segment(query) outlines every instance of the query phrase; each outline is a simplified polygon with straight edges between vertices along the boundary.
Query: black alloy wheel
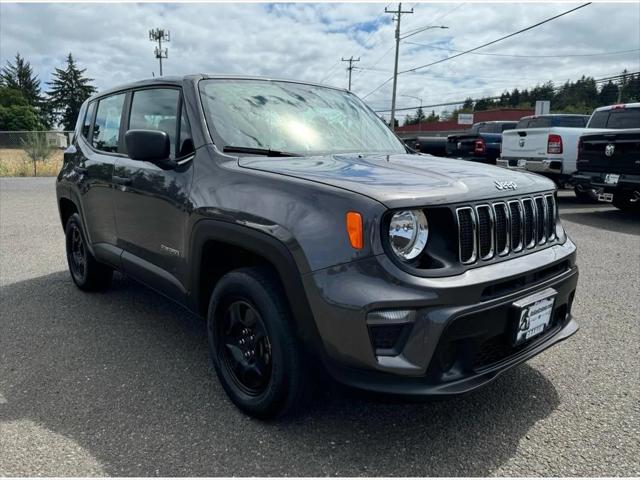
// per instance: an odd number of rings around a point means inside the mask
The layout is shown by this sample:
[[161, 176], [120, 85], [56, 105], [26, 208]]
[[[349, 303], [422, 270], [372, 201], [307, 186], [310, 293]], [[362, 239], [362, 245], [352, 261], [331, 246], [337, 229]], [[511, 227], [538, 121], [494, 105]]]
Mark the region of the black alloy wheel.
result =
[[86, 279], [87, 265], [87, 253], [82, 234], [78, 225], [74, 223], [70, 226], [69, 251], [69, 265], [72, 275], [77, 282], [84, 283]]
[[220, 342], [218, 349], [227, 368], [237, 386], [248, 395], [257, 396], [264, 392], [269, 382], [271, 374], [272, 360], [271, 342], [263, 321], [258, 311], [250, 304], [243, 300], [236, 300], [228, 305], [219, 326], [220, 330], [218, 337]]
[[292, 415], [307, 404], [311, 394], [310, 373], [306, 367], [306, 357], [302, 343], [298, 337], [287, 299], [277, 274], [273, 269], [266, 266], [255, 266], [242, 268], [228, 272], [219, 279], [210, 297], [207, 319], [207, 326], [210, 356], [218, 377], [225, 391], [236, 406], [252, 416], [264, 419]]
[[66, 253], [69, 270], [73, 281], [81, 290], [90, 291], [100, 290], [108, 287], [111, 283], [113, 275], [113, 270], [108, 266], [98, 262], [92, 254], [88, 246], [79, 215], [76, 212], [69, 217], [65, 228], [66, 244]]

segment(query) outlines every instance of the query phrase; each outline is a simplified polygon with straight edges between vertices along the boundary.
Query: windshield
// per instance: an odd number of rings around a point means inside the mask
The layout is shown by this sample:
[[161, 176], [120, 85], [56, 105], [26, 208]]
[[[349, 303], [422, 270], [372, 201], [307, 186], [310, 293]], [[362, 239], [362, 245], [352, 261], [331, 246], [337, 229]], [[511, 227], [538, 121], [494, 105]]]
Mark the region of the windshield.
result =
[[289, 82], [258, 80], [215, 79], [200, 81], [200, 92], [209, 128], [215, 130], [225, 145], [229, 146], [289, 152], [300, 155], [357, 152], [406, 153], [404, 146], [383, 122], [354, 95], [347, 92], [330, 88]]

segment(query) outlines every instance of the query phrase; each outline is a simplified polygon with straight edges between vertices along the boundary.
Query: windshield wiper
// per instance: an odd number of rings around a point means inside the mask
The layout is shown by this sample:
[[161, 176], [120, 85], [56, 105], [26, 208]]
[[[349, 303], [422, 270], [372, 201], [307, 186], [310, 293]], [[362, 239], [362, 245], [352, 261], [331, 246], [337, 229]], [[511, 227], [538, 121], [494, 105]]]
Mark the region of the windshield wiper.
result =
[[226, 146], [223, 148], [223, 152], [244, 153], [264, 155], [272, 157], [298, 157], [302, 155], [293, 153], [282, 151], [267, 149], [249, 147], [231, 146]]

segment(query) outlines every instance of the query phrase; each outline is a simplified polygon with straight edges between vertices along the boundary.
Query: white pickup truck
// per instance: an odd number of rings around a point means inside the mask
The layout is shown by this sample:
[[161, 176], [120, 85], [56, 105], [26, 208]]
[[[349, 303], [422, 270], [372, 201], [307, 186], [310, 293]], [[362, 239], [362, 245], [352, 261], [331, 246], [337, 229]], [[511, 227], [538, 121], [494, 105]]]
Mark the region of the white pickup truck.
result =
[[[640, 128], [640, 125], [629, 125], [631, 111], [640, 108], [640, 103], [630, 103], [601, 107], [595, 110], [591, 116], [558, 114], [524, 117], [519, 121], [515, 129], [503, 132], [500, 158], [497, 159], [497, 165], [514, 169], [524, 169], [547, 176], [560, 185], [570, 181], [577, 170], [578, 144], [582, 134], [606, 130], [626, 128]], [[575, 191], [579, 198], [591, 200], [595, 198], [594, 194], [577, 185]]]
[[560, 184], [566, 182], [577, 169], [576, 164], [579, 138], [587, 129], [588, 115], [556, 114], [523, 117], [518, 123], [515, 129], [503, 132], [500, 158], [497, 159], [497, 164], [502, 167], [523, 169], [545, 175]]

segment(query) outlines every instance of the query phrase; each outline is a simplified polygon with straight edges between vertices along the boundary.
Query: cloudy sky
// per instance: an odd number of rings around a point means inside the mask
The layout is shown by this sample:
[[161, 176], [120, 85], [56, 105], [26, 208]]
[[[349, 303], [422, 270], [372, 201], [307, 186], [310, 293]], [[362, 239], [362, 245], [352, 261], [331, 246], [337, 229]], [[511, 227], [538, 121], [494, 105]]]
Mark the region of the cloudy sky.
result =
[[[54, 67], [61, 66], [67, 53], [71, 52], [100, 89], [158, 74], [158, 67], [153, 55], [154, 46], [148, 39], [148, 30], [157, 26], [170, 30], [169, 57], [164, 66], [164, 75], [203, 72], [274, 76], [320, 82], [347, 87], [346, 63], [340, 62], [340, 57], [361, 57], [353, 74], [353, 90], [377, 110], [390, 108], [391, 83], [366, 96], [393, 74], [394, 28], [391, 15], [383, 13], [386, 6], [393, 8], [398, 4], [311, 4], [166, 4], [72, 4], [22, 4], [0, 3], [0, 60], [2, 65], [18, 51], [29, 60], [43, 81], [47, 82]], [[398, 107], [413, 106], [420, 102], [410, 96], [421, 98], [425, 105], [500, 93], [505, 89], [528, 87], [550, 80], [559, 83], [585, 75], [601, 78], [618, 74], [625, 68], [634, 72], [640, 68], [640, 2], [627, 3], [596, 3], [530, 31], [468, 55], [399, 76]], [[403, 35], [429, 25], [445, 25], [448, 29], [431, 29], [411, 36], [401, 43], [400, 71], [435, 61], [503, 36], [579, 5], [562, 3], [407, 3], [402, 8], [414, 8], [414, 13], [402, 17]], [[630, 53], [608, 54], [633, 49]]]

